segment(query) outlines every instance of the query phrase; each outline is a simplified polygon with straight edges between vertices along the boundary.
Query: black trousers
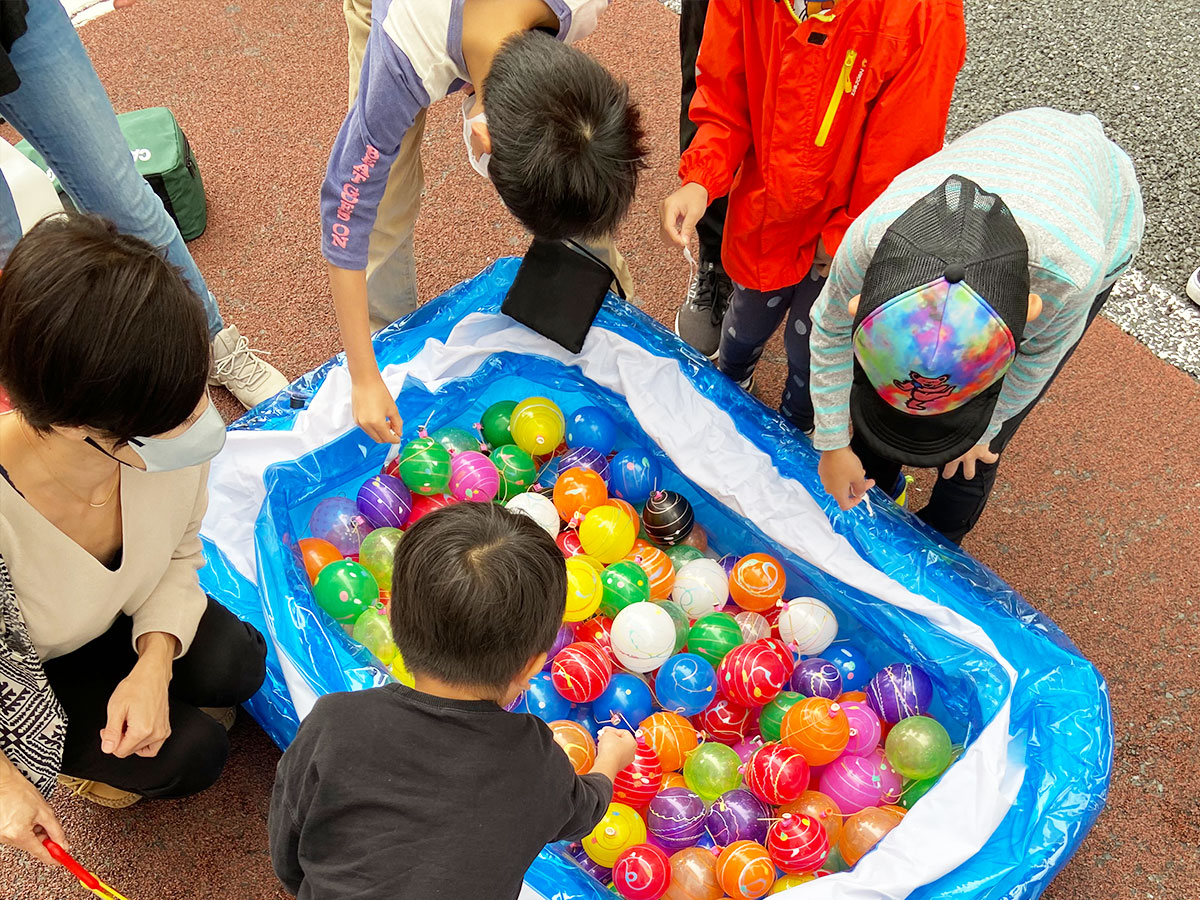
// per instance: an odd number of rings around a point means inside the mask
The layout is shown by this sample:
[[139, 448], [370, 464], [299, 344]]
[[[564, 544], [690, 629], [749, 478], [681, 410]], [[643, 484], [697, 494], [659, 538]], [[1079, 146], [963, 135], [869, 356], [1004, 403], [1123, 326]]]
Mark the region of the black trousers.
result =
[[[708, 7], [708, 0], [682, 0], [679, 37], [682, 81], [680, 123], [680, 140], [681, 154], [689, 146], [698, 129], [689, 117], [688, 110], [696, 88], [696, 64]], [[718, 271], [724, 272], [721, 260], [722, 237], [727, 208], [727, 198], [721, 197], [711, 201], [705, 214], [696, 226], [700, 247], [700, 261], [714, 263]]]
[[211, 598], [187, 654], [175, 661], [169, 692], [170, 735], [155, 757], [130, 756], [122, 760], [101, 751], [99, 733], [107, 721], [107, 704], [118, 683], [128, 676], [138, 658], [131, 642], [132, 619], [121, 615], [109, 631], [72, 653], [47, 661], [44, 666], [49, 682], [67, 715], [68, 723], [62, 767], [62, 774], [99, 782], [151, 798], [177, 798], [196, 793], [214, 784], [223, 769], [230, 749], [225, 729], [198, 707], [230, 707], [246, 701], [258, 690], [265, 678], [266, 645], [263, 636]]
[[[950, 478], [944, 478], [939, 468], [936, 482], [927, 505], [917, 513], [918, 517], [956, 544], [975, 526], [985, 508], [994, 486], [1000, 460], [992, 464], [976, 462], [975, 478], [966, 479], [961, 468]], [[898, 483], [902, 464], [872, 451], [858, 436], [853, 436], [850, 445], [863, 464], [867, 477], [875, 480], [879, 486], [887, 490]], [[1003, 424], [998, 435], [991, 441], [989, 448], [994, 453], [1001, 455], [1021, 424], [1044, 395], [1078, 346], [1078, 341], [1068, 349], [1051, 377], [1036, 398], [1022, 410]], [[1111, 287], [1095, 298], [1084, 331], [1091, 325], [1111, 292]]]

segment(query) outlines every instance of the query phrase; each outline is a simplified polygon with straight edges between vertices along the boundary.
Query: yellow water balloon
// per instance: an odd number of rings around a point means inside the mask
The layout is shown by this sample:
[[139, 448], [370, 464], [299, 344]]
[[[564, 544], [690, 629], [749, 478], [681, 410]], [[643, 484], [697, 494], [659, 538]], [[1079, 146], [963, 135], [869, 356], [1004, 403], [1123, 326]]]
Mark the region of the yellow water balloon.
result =
[[611, 564], [624, 558], [631, 552], [637, 537], [637, 526], [621, 508], [606, 505], [594, 508], [585, 515], [579, 527], [579, 536], [581, 545], [585, 553], [605, 564]]
[[600, 573], [588, 559], [577, 556], [566, 560], [567, 584], [567, 593], [564, 622], [578, 622], [587, 619], [598, 609], [602, 594], [602, 587]]
[[509, 429], [515, 444], [523, 450], [533, 456], [542, 456], [553, 452], [562, 441], [565, 433], [565, 420], [561, 409], [550, 399], [543, 397], [530, 397], [518, 403], [514, 409], [509, 424]]

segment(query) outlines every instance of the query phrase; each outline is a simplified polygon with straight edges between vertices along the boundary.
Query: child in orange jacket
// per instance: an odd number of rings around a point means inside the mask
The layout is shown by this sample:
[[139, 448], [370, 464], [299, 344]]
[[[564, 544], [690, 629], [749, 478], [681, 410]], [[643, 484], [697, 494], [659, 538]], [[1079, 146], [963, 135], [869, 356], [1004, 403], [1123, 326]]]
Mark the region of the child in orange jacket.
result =
[[812, 431], [814, 413], [809, 391], [809, 333], [811, 309], [847, 227], [899, 173], [941, 149], [956, 76], [964, 61], [966, 40], [962, 0], [846, 0], [808, 4], [769, 0], [711, 0], [697, 64], [697, 88], [688, 113], [699, 130], [679, 163], [682, 187], [663, 201], [661, 213], [665, 241], [683, 248], [711, 200], [729, 194], [721, 260], [734, 285], [734, 297], [722, 325], [718, 365], [724, 373], [751, 390], [754, 368], [769, 337], [786, 316], [789, 375], [779, 410], [802, 431]]

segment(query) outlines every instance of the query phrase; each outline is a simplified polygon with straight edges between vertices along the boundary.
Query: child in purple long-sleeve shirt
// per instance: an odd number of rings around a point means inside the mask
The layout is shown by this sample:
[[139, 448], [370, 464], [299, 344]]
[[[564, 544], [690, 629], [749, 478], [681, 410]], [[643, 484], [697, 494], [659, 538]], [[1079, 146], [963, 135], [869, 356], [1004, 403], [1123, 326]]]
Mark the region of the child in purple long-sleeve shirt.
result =
[[331, 286], [353, 387], [352, 400], [356, 422], [376, 441], [399, 441], [401, 424], [394, 400], [378, 374], [369, 332], [415, 309], [417, 303], [412, 234], [423, 186], [419, 151], [426, 109], [437, 99], [462, 91], [465, 150], [475, 170], [492, 181], [505, 205], [530, 232], [544, 240], [581, 239], [609, 263], [623, 283], [629, 277], [610, 237], [631, 203], [645, 152], [638, 113], [624, 84], [571, 44], [592, 33], [609, 0], [376, 0], [355, 91], [352, 45], [352, 104], [333, 147], [321, 196], [322, 252], [329, 266]]

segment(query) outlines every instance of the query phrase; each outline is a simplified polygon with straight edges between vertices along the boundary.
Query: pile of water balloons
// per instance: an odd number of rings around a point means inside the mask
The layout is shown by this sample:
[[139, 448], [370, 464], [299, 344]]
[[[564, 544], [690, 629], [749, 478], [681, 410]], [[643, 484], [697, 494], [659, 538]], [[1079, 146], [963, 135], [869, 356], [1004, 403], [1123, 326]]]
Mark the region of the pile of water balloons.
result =
[[627, 900], [711, 900], [761, 897], [852, 866], [901, 821], [908, 808], [931, 788], [960, 751], [930, 712], [935, 687], [925, 670], [898, 662], [871, 673], [865, 653], [838, 636], [837, 616], [824, 601], [811, 597], [788, 598], [784, 565], [766, 552], [716, 558], [686, 496], [662, 488], [663, 472], [655, 456], [639, 447], [615, 451], [618, 429], [608, 412], [588, 405], [568, 417], [547, 397], [488, 406], [474, 432], [452, 427], [420, 435], [363, 486], [354, 502], [340, 496], [322, 501], [309, 520], [313, 538], [300, 542], [318, 604], [398, 676], [405, 675], [383, 612], [391, 577], [391, 556], [405, 529], [429, 511], [457, 501], [499, 502], [534, 519], [554, 537], [567, 562], [566, 615], [545, 667], [511, 708], [545, 719], [577, 772], [586, 773], [595, 761], [597, 732], [607, 724], [628, 729], [638, 736], [637, 758], [616, 778], [612, 805], [595, 829], [569, 851], [583, 869]]
[[[659, 465], [639, 449], [612, 455], [618, 431], [611, 417], [595, 406], [578, 410], [568, 423], [558, 405], [545, 397], [530, 397], [520, 402], [502, 401], [488, 407], [473, 431], [449, 425], [429, 433], [423, 428], [358, 489], [356, 497], [332, 496], [319, 501], [308, 521], [309, 537], [299, 540], [299, 550], [317, 605], [378, 659], [397, 679], [412, 684], [388, 627], [386, 605], [389, 598], [395, 550], [405, 530], [427, 513], [455, 502], [499, 502], [529, 516], [557, 537], [560, 513], [587, 534], [590, 545], [627, 539], [632, 547], [637, 513], [629, 505], [608, 521], [603, 514], [592, 516], [584, 528], [582, 520], [600, 495], [607, 501], [610, 457], [631, 497], [645, 500], [660, 475]], [[624, 546], [612, 559], [620, 559], [630, 548]]]

